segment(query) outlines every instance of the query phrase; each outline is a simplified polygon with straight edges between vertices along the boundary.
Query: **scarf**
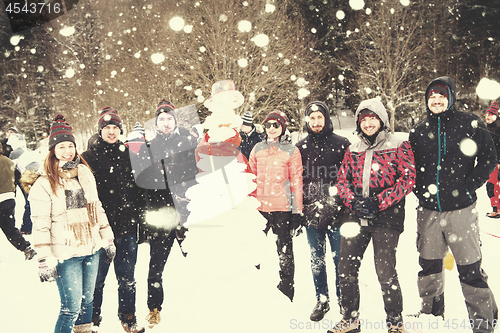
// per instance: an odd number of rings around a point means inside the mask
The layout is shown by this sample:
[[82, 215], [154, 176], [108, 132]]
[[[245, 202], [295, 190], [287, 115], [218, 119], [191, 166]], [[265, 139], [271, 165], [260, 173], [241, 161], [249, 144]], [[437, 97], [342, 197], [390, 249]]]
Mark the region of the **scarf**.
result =
[[75, 161], [71, 161], [64, 164], [59, 170], [62, 185], [65, 195], [68, 221], [67, 225], [70, 232], [73, 234], [79, 245], [85, 245], [90, 243], [93, 238], [92, 231], [98, 222], [97, 210], [99, 202], [95, 179], [90, 169], [83, 164], [78, 159]]

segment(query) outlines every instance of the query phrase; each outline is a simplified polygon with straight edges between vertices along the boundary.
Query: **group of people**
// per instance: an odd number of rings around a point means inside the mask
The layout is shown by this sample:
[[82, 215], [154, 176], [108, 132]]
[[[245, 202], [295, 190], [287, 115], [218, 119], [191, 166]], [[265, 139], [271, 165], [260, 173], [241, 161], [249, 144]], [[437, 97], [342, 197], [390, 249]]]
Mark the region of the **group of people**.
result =
[[[248, 171], [255, 175], [256, 190], [252, 194], [260, 203], [259, 210], [267, 222], [264, 232], [274, 232], [279, 262], [279, 290], [292, 301], [294, 296], [294, 272], [293, 237], [305, 229], [311, 254], [311, 268], [317, 301], [310, 316], [311, 321], [320, 321], [331, 308], [325, 260], [328, 242], [335, 266], [336, 282], [335, 294], [343, 319], [327, 332], [334, 333], [361, 332], [358, 272], [367, 246], [373, 243], [375, 267], [382, 292], [388, 333], [403, 332], [402, 294], [396, 269], [396, 252], [399, 238], [404, 228], [406, 196], [413, 190], [418, 199], [417, 220], [417, 248], [421, 270], [416, 278], [422, 303], [418, 315], [444, 316], [444, 291], [443, 260], [450, 249], [454, 256], [473, 332], [492, 332], [498, 316], [498, 309], [482, 268], [476, 198], [476, 190], [486, 182], [499, 163], [494, 140], [478, 116], [456, 110], [455, 84], [450, 77], [440, 77], [430, 82], [425, 93], [427, 116], [411, 130], [408, 141], [390, 133], [388, 112], [378, 98], [360, 102], [354, 117], [359, 141], [351, 144], [348, 139], [334, 133], [329, 108], [324, 102], [316, 101], [308, 104], [304, 112], [307, 136], [294, 145], [287, 130], [288, 118], [280, 109], [270, 112], [263, 121], [264, 133], [257, 133], [250, 111], [242, 116], [240, 151], [248, 164]], [[133, 143], [119, 141], [124, 129], [118, 111], [109, 107], [103, 109], [97, 121], [99, 131], [86, 151], [79, 155], [71, 127], [62, 115], [56, 116], [50, 130], [48, 154], [41, 169], [21, 179], [29, 194], [33, 224], [33, 242], [38, 255], [40, 281], [57, 281], [62, 306], [54, 332], [96, 333], [99, 329], [104, 283], [112, 262], [118, 283], [118, 316], [126, 332], [139, 333], [146, 329], [137, 324], [135, 268], [139, 243], [148, 242], [151, 248], [148, 278], [148, 322], [151, 328], [159, 323], [163, 300], [162, 274], [169, 254], [176, 241], [181, 247], [187, 231], [185, 224], [189, 215], [186, 191], [197, 182], [196, 149], [204, 143], [199, 129], [190, 131], [180, 126], [174, 105], [165, 99], [157, 105], [154, 122], [157, 136], [150, 141], [145, 140], [140, 125], [136, 124], [140, 134]], [[14, 245], [21, 250], [31, 249], [30, 244], [18, 240]], [[341, 233], [341, 226], [355, 231], [348, 234]], [[12, 195], [1, 192], [0, 198], [12, 199]], [[499, 204], [497, 195], [493, 212]]]

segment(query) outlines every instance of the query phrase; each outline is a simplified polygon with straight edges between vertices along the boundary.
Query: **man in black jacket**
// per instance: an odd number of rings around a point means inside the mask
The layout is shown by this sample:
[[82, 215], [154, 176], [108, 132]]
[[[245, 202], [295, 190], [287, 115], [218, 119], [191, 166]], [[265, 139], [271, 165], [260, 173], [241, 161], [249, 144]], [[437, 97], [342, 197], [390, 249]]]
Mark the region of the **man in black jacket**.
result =
[[163, 100], [158, 104], [155, 114], [156, 137], [142, 145], [137, 157], [137, 161], [133, 163], [137, 184], [147, 190], [146, 198], [147, 206], [146, 223], [150, 248], [150, 258], [148, 278], [148, 296], [147, 303], [149, 311], [147, 318], [150, 329], [160, 322], [160, 314], [164, 298], [162, 279], [163, 271], [175, 239], [180, 244], [184, 238], [184, 234], [187, 229], [183, 227], [189, 214], [187, 207], [188, 201], [185, 195], [188, 188], [196, 183], [195, 176], [198, 170], [194, 153], [196, 142], [187, 130], [178, 126], [175, 106], [168, 101]]
[[417, 214], [417, 246], [421, 270], [418, 274], [418, 287], [422, 302], [421, 309], [417, 315], [426, 314], [444, 317], [444, 283], [443, 260], [450, 248], [456, 262], [462, 289], [470, 319], [473, 332], [492, 332], [498, 316], [498, 310], [492, 292], [487, 283], [487, 276], [481, 268], [482, 257], [480, 247], [478, 219], [476, 207], [476, 190], [484, 184], [497, 165], [497, 155], [493, 141], [483, 122], [476, 115], [456, 110], [455, 84], [450, 77], [439, 77], [431, 82], [426, 89], [425, 96], [427, 111], [427, 118], [420, 122], [411, 130], [409, 139], [415, 156], [417, 176], [414, 192], [419, 200], [419, 206]]
[[254, 146], [258, 143], [262, 141], [264, 136], [263, 133], [258, 133], [257, 129], [253, 123], [252, 115], [250, 111], [246, 111], [242, 118], [242, 124], [240, 128], [240, 132], [239, 133], [242, 140], [240, 144], [239, 149], [248, 161], [251, 152]]
[[[136, 284], [134, 275], [138, 248], [138, 227], [141, 222], [145, 203], [142, 189], [135, 184], [128, 147], [119, 140], [119, 135], [123, 133], [121, 119], [116, 110], [108, 107], [103, 109], [98, 120], [99, 132], [94, 145], [87, 150], [82, 155], [92, 169], [96, 180], [99, 198], [105, 211], [114, 234], [117, 253], [114, 262], [114, 269], [118, 285], [118, 316], [125, 331], [132, 333], [144, 332], [144, 328], [138, 327], [135, 314], [136, 308]], [[101, 311], [104, 283], [111, 263], [106, 261], [106, 252], [101, 248], [100, 261], [94, 294], [93, 315], [92, 319], [95, 333], [101, 321]]]
[[302, 156], [303, 172], [303, 209], [305, 228], [311, 252], [311, 267], [316, 293], [317, 303], [310, 316], [311, 321], [320, 321], [330, 309], [325, 257], [327, 242], [328, 238], [336, 271], [336, 291], [337, 299], [340, 295], [339, 290], [338, 267], [340, 255], [340, 228], [337, 216], [340, 216], [341, 205], [335, 195], [336, 189], [337, 175], [345, 153], [350, 143], [348, 139], [333, 133], [333, 127], [328, 106], [323, 102], [317, 101], [309, 104], [305, 109], [306, 125], [308, 136], [296, 144]]

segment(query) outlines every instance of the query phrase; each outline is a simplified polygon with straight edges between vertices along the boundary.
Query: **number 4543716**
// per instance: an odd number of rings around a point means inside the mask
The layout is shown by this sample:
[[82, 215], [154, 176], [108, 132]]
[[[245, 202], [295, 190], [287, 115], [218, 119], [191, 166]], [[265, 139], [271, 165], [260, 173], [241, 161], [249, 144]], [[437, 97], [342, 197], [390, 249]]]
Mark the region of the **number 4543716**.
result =
[[55, 4], [41, 2], [39, 3], [14, 3], [10, 2], [6, 8], [6, 12], [11, 13], [18, 14], [22, 12], [28, 14], [42, 13], [44, 11], [48, 13], [59, 13], [61, 10], [61, 3], [53, 3]]

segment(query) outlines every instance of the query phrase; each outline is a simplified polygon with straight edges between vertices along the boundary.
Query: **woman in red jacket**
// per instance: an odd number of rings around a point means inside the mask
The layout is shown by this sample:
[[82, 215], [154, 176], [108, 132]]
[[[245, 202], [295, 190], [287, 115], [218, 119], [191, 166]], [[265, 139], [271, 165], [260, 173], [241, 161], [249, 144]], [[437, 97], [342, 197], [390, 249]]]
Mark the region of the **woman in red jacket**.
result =
[[256, 176], [257, 185], [256, 196], [261, 204], [258, 209], [267, 220], [266, 234], [270, 228], [277, 237], [276, 243], [280, 266], [280, 282], [277, 288], [293, 301], [294, 289], [294, 264], [292, 238], [295, 230], [299, 225], [302, 212], [302, 173], [303, 169], [300, 152], [292, 143], [286, 129], [288, 118], [283, 112], [276, 110], [268, 114], [264, 122], [266, 133], [264, 140], [256, 145], [251, 151], [249, 161], [250, 169]]

